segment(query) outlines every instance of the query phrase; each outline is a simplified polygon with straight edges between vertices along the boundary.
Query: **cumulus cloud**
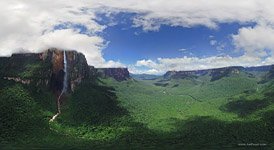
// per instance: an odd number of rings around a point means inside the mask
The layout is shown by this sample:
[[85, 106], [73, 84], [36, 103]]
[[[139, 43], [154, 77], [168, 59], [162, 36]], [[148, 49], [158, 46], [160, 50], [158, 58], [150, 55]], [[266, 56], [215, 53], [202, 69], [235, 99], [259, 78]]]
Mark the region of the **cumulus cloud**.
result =
[[[219, 56], [214, 56], [201, 58], [197, 57], [187, 57], [187, 56], [175, 58], [159, 58], [155, 60], [147, 59], [146, 61], [145, 59], [137, 61], [135, 65], [137, 68], [133, 71], [137, 71], [138, 67], [143, 67], [141, 72], [146, 73], [151, 73], [151, 70], [153, 70], [153, 74], [162, 74], [167, 71], [174, 70], [194, 70], [215, 68], [231, 66], [242, 66], [246, 67], [253, 66], [269, 65], [274, 64], [274, 27], [268, 24], [259, 24], [253, 27], [243, 27], [239, 29], [238, 33], [232, 35], [232, 41], [235, 46], [237, 50], [243, 50], [244, 54], [240, 56], [234, 57], [227, 55], [223, 54]], [[225, 48], [225, 43], [219, 42], [213, 39], [215, 37], [210, 37], [210, 44], [220, 51]], [[147, 68], [146, 70], [143, 68]]]
[[[264, 57], [268, 55], [273, 55], [274, 53], [274, 26], [268, 25], [258, 25], [254, 27], [244, 27], [240, 29], [239, 30], [238, 34], [232, 36], [235, 46], [239, 49], [243, 49], [246, 53], [246, 55], [252, 55]], [[267, 50], [269, 50], [272, 52], [269, 54], [267, 54]]]
[[23, 46], [28, 49], [32, 49], [32, 47], [34, 47], [39, 48], [35, 50], [41, 51], [44, 50], [49, 47], [53, 47], [68, 50], [76, 50], [85, 54], [86, 57], [89, 64], [92, 64], [96, 66], [99, 66], [105, 63], [105, 61], [103, 58], [100, 50], [103, 45], [103, 41], [104, 41], [101, 37], [95, 36], [89, 36], [85, 34], [80, 34], [76, 31], [72, 29], [66, 29], [62, 30], [56, 30], [45, 34], [32, 41], [22, 45]]
[[[248, 0], [244, 1], [232, 0], [212, 0], [208, 1], [200, 0], [195, 1], [183, 0], [159, 1], [154, 0], [146, 1], [123, 0], [118, 3], [107, 1], [109, 6], [114, 9], [119, 9], [125, 11], [137, 12], [139, 14], [133, 19], [134, 27], [141, 27], [146, 31], [158, 31], [162, 25], [190, 27], [201, 25], [209, 28], [218, 29], [218, 24], [223, 23], [237, 22], [242, 24], [249, 23], [253, 23], [257, 24], [254, 29], [250, 27], [240, 29], [238, 34], [232, 36], [234, 44], [238, 49], [242, 49], [245, 53], [241, 57], [219, 56], [215, 56], [204, 58], [191, 57], [175, 58], [159, 58], [155, 61], [149, 60], [143, 60], [137, 61], [136, 66], [143, 66], [148, 68], [147, 72], [153, 69], [155, 73], [162, 73], [168, 70], [184, 70], [203, 69], [235, 65], [248, 66], [254, 66], [274, 63], [273, 62], [273, 52], [267, 56], [265, 49], [273, 49], [273, 28], [268, 26], [274, 26], [274, 11], [272, 8], [274, 1], [270, 0]], [[210, 36], [210, 44], [215, 47], [217, 51], [223, 51], [227, 44], [213, 40], [214, 36]], [[269, 24], [261, 28], [261, 24]], [[257, 34], [261, 34], [258, 37]]]
[[139, 27], [143, 27], [144, 30], [153, 30], [151, 31], [159, 30], [160, 26], [164, 24], [165, 25], [177, 26], [190, 27], [201, 25], [206, 26], [210, 28], [217, 28], [219, 23], [237, 22], [241, 23], [252, 22], [266, 21], [274, 24], [274, 12], [272, 8], [274, 1], [270, 0], [247, 0], [243, 1], [235, 0], [212, 0], [208, 1], [204, 0], [196, 0], [192, 1], [188, 0], [172, 0], [168, 1], [164, 0], [137, 0], [122, 0], [118, 1], [108, 0], [100, 0], [100, 5], [105, 6], [109, 8], [121, 11], [132, 12], [139, 13], [134, 19], [134, 26]]
[[140, 60], [136, 62], [136, 66], [138, 67], [143, 66], [155, 66], [156, 64], [156, 63], [149, 59], [150, 60]]
[[[143, 67], [143, 65], [135, 66], [137, 65], [128, 65], [128, 69], [130, 73], [137, 74], [162, 74], [162, 72], [160, 70], [153, 68], [148, 69]], [[145, 64], [144, 66], [146, 66]]]
[[[179, 71], [180, 70], [193, 70], [206, 69], [223, 67], [234, 66], [242, 66], [246, 67], [253, 66], [267, 65], [272, 64], [274, 63], [274, 59], [269, 59], [264, 61], [259, 57], [257, 57], [245, 55], [238, 57], [233, 57], [229, 56], [225, 55], [227, 56], [215, 56], [203, 58], [194, 57], [190, 57], [172, 58], [159, 58], [155, 61], [149, 60], [143, 60], [137, 61], [136, 66], [141, 67], [145, 67], [149, 69], [141, 71], [144, 73], [151, 73], [151, 70], [153, 70], [153, 74], [163, 74], [167, 71], [175, 70]], [[139, 68], [135, 68], [136, 71]]]
[[[105, 13], [109, 16], [114, 13], [127, 12], [136, 14], [132, 19], [133, 23], [133, 27], [140, 27], [145, 31], [158, 31], [162, 25], [189, 27], [201, 25], [210, 28], [217, 29], [219, 23], [228, 23], [232, 22], [245, 23], [256, 23], [256, 27], [245, 27], [240, 29], [238, 33], [232, 36], [235, 45], [238, 49], [242, 49], [246, 52], [243, 56], [235, 58], [229, 56], [201, 58], [192, 57], [174, 58], [160, 58], [156, 61], [148, 60], [144, 60], [136, 63], [136, 67], [145, 66], [149, 67], [150, 72], [159, 73], [165, 71], [169, 67], [172, 69], [187, 69], [225, 66], [232, 65], [256, 65], [264, 63], [271, 63], [273, 59], [274, 11], [273, 7], [274, 5], [274, 0], [247, 0], [243, 1], [235, 0], [192, 0], [194, 1], [186, 0], [121, 0], [117, 1], [113, 0], [73, 1], [71, 0], [58, 0], [50, 2], [46, 0], [14, 0], [8, 1], [0, 0], [0, 20], [2, 21], [0, 25], [0, 55], [9, 55], [14, 52], [22, 51], [22, 49], [27, 49], [33, 52], [38, 52], [47, 47], [55, 47], [67, 49], [76, 49], [85, 54], [90, 65], [95, 65], [96, 67], [113, 66], [124, 66], [122, 63], [113, 61], [106, 61], [103, 57], [102, 51], [107, 43], [100, 35], [108, 25], [101, 25], [96, 22], [96, 13]], [[76, 24], [82, 26], [87, 30], [83, 33], [80, 28], [75, 28]], [[271, 51], [269, 54], [266, 49]], [[189, 68], [185, 67], [189, 64]], [[55, 28], [59, 26], [62, 28]]]
[[[53, 47], [70, 50], [72, 49], [84, 53], [87, 58], [88, 63], [97, 67], [114, 66], [123, 66], [120, 62], [106, 61], [103, 57], [102, 50], [105, 46], [105, 40], [97, 34], [105, 29], [106, 26], [100, 25], [95, 21], [96, 17], [95, 11], [87, 10], [84, 8], [89, 7], [89, 8], [94, 7], [92, 3], [73, 1], [67, 1], [61, 0], [49, 2], [45, 0], [30, 0], [26, 1], [15, 0], [11, 1], [0, 1], [1, 8], [0, 13], [0, 20], [2, 20], [0, 27], [0, 56], [8, 56], [15, 52], [22, 52], [23, 48], [24, 51], [39, 52], [48, 48]], [[83, 34], [80, 29], [75, 28], [77, 24], [87, 29]], [[55, 28], [61, 25], [61, 28]]]

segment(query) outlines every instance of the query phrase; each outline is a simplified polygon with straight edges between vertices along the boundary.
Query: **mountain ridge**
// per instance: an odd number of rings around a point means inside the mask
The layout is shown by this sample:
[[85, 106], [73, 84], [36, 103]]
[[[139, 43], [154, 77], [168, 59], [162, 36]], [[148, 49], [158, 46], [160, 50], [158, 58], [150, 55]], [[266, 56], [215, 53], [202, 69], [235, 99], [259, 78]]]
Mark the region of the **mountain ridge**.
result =
[[[1, 79], [7, 79], [29, 84], [32, 83], [38, 85], [42, 84], [51, 88], [54, 92], [60, 93], [62, 86], [63, 78], [64, 74], [63, 53], [64, 50], [55, 48], [50, 48], [40, 53], [15, 53], [8, 57], [0, 57], [1, 66], [0, 75]], [[66, 54], [68, 63], [68, 74], [69, 78], [68, 83], [68, 91], [74, 91], [76, 87], [80, 84], [83, 79], [88, 78], [95, 78], [100, 77], [102, 78], [111, 77], [118, 81], [126, 80], [130, 78], [129, 73], [127, 68], [97, 68], [88, 65], [84, 54], [81, 53], [74, 50], [66, 50]]]
[[[156, 75], [136, 74], [130, 73], [127, 68], [122, 67], [114, 68], [96, 68], [93, 66], [88, 65], [84, 54], [81, 53], [74, 50], [66, 50], [68, 52], [69, 66], [75, 66], [80, 68], [76, 69], [71, 67], [70, 73], [73, 80], [70, 85], [71, 85], [70, 89], [73, 90], [76, 86], [83, 78], [88, 77], [93, 77], [97, 76], [103, 78], [111, 77], [118, 81], [123, 81], [128, 79], [132, 77], [133, 78], [141, 80], [151, 79], [155, 79], [161, 76]], [[177, 79], [182, 78], [186, 78], [190, 77], [191, 78], [208, 74], [212, 77], [212, 81], [217, 80], [221, 78], [230, 74], [236, 74], [242, 71], [247, 72], [251, 74], [254, 72], [267, 72], [271, 70], [274, 66], [274, 65], [265, 65], [263, 66], [253, 66], [249, 67], [237, 66], [232, 66], [216, 68], [206, 69], [189, 70], [179, 71], [167, 71], [162, 77], [166, 79], [171, 78]], [[20, 61], [18, 62], [24, 61], [21, 59], [39, 60], [43, 60], [47, 62], [52, 61], [57, 61], [52, 63], [53, 70], [53, 74], [56, 75], [55, 78], [61, 78], [55, 80], [62, 80], [62, 72], [56, 73], [62, 69], [62, 59], [61, 52], [65, 50], [55, 48], [50, 48], [40, 53], [15, 53], [8, 57], [0, 57], [1, 62], [3, 62], [0, 67], [5, 66], [4, 64], [9, 61]], [[52, 57], [57, 57], [52, 60], [49, 59]], [[50, 81], [44, 81], [46, 85]], [[80, 62], [80, 65], [75, 65]], [[76, 61], [78, 63], [72, 63]], [[13, 67], [12, 65], [7, 67]], [[9, 76], [3, 76], [7, 78]]]
[[185, 78], [192, 77], [190, 78], [206, 75], [212, 76], [211, 81], [214, 81], [226, 76], [234, 74], [239, 74], [240, 72], [244, 72], [248, 74], [250, 75], [248, 76], [256, 76], [252, 73], [255, 72], [263, 72], [267, 73], [269, 71], [273, 68], [274, 68], [274, 65], [267, 65], [265, 66], [259, 66], [249, 67], [235, 66], [231, 66], [219, 68], [205, 69], [198, 70], [184, 71], [167, 71], [163, 76], [163, 78], [168, 79], [172, 78], [174, 79]]

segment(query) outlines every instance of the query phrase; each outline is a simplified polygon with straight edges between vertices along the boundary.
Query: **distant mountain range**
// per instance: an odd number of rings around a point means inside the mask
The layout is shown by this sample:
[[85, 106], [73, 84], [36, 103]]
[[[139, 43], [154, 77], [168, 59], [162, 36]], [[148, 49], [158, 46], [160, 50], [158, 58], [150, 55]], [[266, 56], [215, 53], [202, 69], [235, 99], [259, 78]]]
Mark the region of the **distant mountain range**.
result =
[[247, 67], [237, 66], [225, 67], [221, 68], [207, 69], [202, 70], [182, 71], [169, 71], [165, 73], [165, 74], [161, 76], [157, 75], [143, 74], [130, 74], [131, 77], [138, 80], [154, 80], [160, 77], [162, 77], [165, 79], [177, 79], [192, 78], [196, 78], [200, 76], [208, 75], [211, 76], [211, 81], [214, 81], [222, 78], [227, 76], [241, 74], [239, 73], [244, 73], [250, 77], [255, 76], [261, 76], [265, 78], [271, 78], [273, 75], [268, 72], [274, 69], [274, 65], [267, 65], [265, 66]]
[[[195, 78], [199, 76], [207, 75], [211, 76], [211, 81], [214, 81], [226, 76], [234, 75], [238, 74], [242, 72], [245, 73], [249, 76], [262, 76], [263, 80], [266, 80], [274, 75], [267, 72], [273, 70], [274, 65], [261, 66], [251, 67], [247, 67], [235, 66], [219, 68], [199, 70], [185, 71], [168, 71], [163, 75], [139, 74], [135, 74], [129, 73], [128, 68], [96, 68], [92, 66], [88, 66], [87, 62], [84, 55], [75, 51], [68, 51], [69, 74], [69, 78], [73, 88], [80, 82], [82, 78], [89, 77], [100, 77], [102, 78], [111, 77], [118, 81], [122, 81], [131, 78], [138, 80], [154, 80], [158, 78], [170, 79], [174, 79]], [[61, 88], [60, 85], [59, 80], [62, 81], [63, 59], [62, 51], [55, 48], [52, 48], [47, 50], [42, 53], [34, 53], [14, 54], [10, 57], [0, 57], [0, 69], [1, 67], [0, 74], [2, 78], [4, 77], [28, 79], [37, 77], [39, 76], [40, 80], [39, 82], [49, 83], [49, 82], [49, 80], [57, 83], [50, 83], [59, 89]]]
[[195, 78], [199, 76], [207, 75], [211, 76], [211, 81], [214, 81], [222, 78], [227, 76], [241, 74], [239, 73], [244, 73], [251, 77], [254, 76], [254, 77], [259, 74], [265, 73], [265, 76], [269, 76], [266, 78], [271, 78], [273, 75], [269, 73], [274, 67], [274, 65], [269, 65], [267, 66], [249, 67], [234, 66], [221, 68], [208, 69], [202, 70], [184, 71], [170, 71], [166, 72], [163, 76], [164, 79], [178, 79], [191, 78]]
[[160, 75], [145, 74], [130, 74], [131, 77], [138, 80], [154, 80], [160, 77]]
[[[14, 54], [10, 57], [0, 57], [0, 145], [10, 149], [14, 143], [15, 148], [24, 148], [28, 147], [54, 149], [74, 149], [88, 147], [97, 147], [103, 149], [127, 149], [130, 144], [134, 148], [145, 149], [154, 147], [146, 147], [155, 144], [160, 148], [171, 149], [177, 145], [186, 147], [196, 145], [200, 147], [207, 145], [221, 144], [236, 145], [240, 141], [244, 143], [252, 142], [273, 143], [274, 89], [274, 65], [253, 67], [246, 67], [236, 66], [203, 70], [185, 71], [169, 71], [160, 76], [145, 74], [130, 74], [127, 68], [97, 68], [88, 65], [84, 55], [75, 51], [66, 51], [52, 48], [40, 53]], [[171, 147], [161, 147], [166, 144]]]

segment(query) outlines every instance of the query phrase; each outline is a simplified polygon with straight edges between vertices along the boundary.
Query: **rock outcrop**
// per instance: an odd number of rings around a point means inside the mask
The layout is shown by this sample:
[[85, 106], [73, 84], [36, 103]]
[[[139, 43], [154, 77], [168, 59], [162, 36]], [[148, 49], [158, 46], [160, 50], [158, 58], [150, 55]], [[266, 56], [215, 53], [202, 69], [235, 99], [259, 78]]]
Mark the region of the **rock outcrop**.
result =
[[[10, 80], [26, 84], [31, 84], [35, 86], [45, 86], [51, 89], [55, 92], [60, 93], [63, 87], [64, 75], [64, 51], [59, 49], [51, 48], [41, 53], [32, 53], [14, 54], [10, 57], [0, 57], [0, 78], [6, 80]], [[100, 68], [98, 69], [88, 65], [85, 56], [81, 53], [71, 50], [66, 50], [68, 83], [68, 91], [73, 91], [81, 83], [83, 79], [87, 78], [91, 78], [95, 80], [95, 78], [100, 77], [104, 78], [111, 77], [119, 81], [128, 80], [126, 79], [130, 78], [128, 68]]]
[[233, 75], [237, 75], [241, 73], [240, 72], [244, 70], [244, 67], [241, 67], [237, 66], [235, 67], [227, 67], [223, 68], [211, 69], [210, 73], [211, 79], [211, 81], [213, 81], [221, 79], [221, 78]]
[[266, 75], [262, 77], [262, 80], [258, 83], [267, 83], [265, 82], [270, 81], [274, 79], [274, 65], [271, 65], [269, 70]]
[[130, 78], [129, 72], [127, 68], [97, 68], [96, 71], [97, 69], [97, 74], [98, 76], [103, 78], [110, 77], [111, 77], [118, 81], [122, 81], [126, 80]]
[[259, 72], [267, 72], [271, 70], [271, 69], [274, 65], [265, 65], [267, 66], [262, 66], [248, 67], [244, 68], [244, 70], [250, 72], [254, 71]]
[[193, 71], [168, 71], [166, 74], [165, 73], [163, 77], [166, 79], [179, 79], [192, 78], [196, 78], [198, 76], [203, 75], [208, 73], [208, 70], [195, 70]]
[[87, 63], [85, 56], [81, 53], [79, 53], [75, 51], [68, 51], [66, 52], [67, 56], [68, 70], [68, 76], [70, 84], [69, 82], [69, 90], [70, 88], [73, 92], [75, 88], [75, 87], [81, 83], [84, 78], [89, 78], [87, 77], [94, 75], [92, 74], [88, 74], [90, 73], [88, 64]]
[[47, 86], [49, 83], [50, 78], [51, 74], [51, 70], [50, 69], [45, 61], [42, 61], [42, 53], [36, 53], [38, 54], [30, 53], [25, 53], [23, 54], [14, 54], [10, 57], [0, 57], [0, 78], [9, 80], [10, 79], [15, 79], [12, 81], [18, 82], [37, 85], [42, 85], [42, 84]]
[[[89, 67], [86, 60], [85, 56], [81, 53], [71, 50], [67, 50], [66, 53], [67, 60], [68, 82], [68, 90], [70, 91], [74, 91], [75, 87], [81, 83], [81, 82], [84, 78], [88, 78], [90, 76], [89, 72]], [[53, 86], [53, 88], [57, 88], [57, 90], [61, 90], [63, 85], [62, 83], [64, 79], [64, 62], [64, 52], [61, 50], [56, 49], [52, 48], [54, 49], [49, 49], [43, 53], [43, 60], [48, 61], [52, 64], [51, 83]]]
[[[55, 48], [51, 48], [41, 53], [34, 53], [14, 54], [10, 57], [1, 57], [0, 60], [1, 65], [0, 66], [0, 77], [3, 79], [17, 79], [13, 81], [36, 85], [37, 86], [46, 86], [50, 88], [54, 91], [61, 91], [63, 85], [64, 75], [64, 51]], [[67, 60], [68, 68], [68, 90], [73, 91], [77, 85], [79, 85], [83, 79], [95, 75], [95, 73], [90, 73], [95, 71], [94, 67], [88, 65], [84, 55], [75, 51], [66, 51]]]
[[163, 77], [166, 79], [181, 79], [192, 78], [190, 79], [196, 78], [200, 76], [207, 75], [211, 76], [211, 81], [214, 81], [223, 78], [223, 77], [235, 74], [239, 74], [240, 72], [244, 70], [244, 67], [232, 66], [233, 67], [228, 67], [212, 69], [201, 70], [185, 71], [168, 71]]

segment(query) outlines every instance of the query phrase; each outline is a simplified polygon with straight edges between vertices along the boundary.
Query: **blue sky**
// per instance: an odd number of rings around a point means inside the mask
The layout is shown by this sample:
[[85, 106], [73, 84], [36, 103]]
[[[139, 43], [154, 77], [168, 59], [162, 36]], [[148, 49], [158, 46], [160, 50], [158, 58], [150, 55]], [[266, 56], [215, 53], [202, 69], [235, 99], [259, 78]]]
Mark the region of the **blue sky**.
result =
[[[117, 14], [119, 15], [113, 16], [115, 21], [115, 25], [111, 26], [104, 30], [102, 34], [105, 40], [109, 42], [107, 47], [103, 51], [105, 59], [109, 60], [113, 60], [120, 61], [126, 64], [133, 64], [137, 61], [141, 59], [150, 59], [154, 60], [160, 57], [170, 58], [177, 57], [189, 56], [204, 57], [220, 55], [225, 55], [236, 56], [242, 53], [233, 51], [234, 49], [234, 44], [232, 46], [231, 35], [237, 33], [239, 28], [249, 25], [241, 25], [237, 23], [222, 24], [221, 23], [217, 29], [211, 29], [204, 26], [196, 26], [191, 28], [183, 27], [162, 25], [158, 31], [143, 31], [141, 27], [134, 28], [131, 19], [132, 15], [124, 14]], [[97, 21], [100, 23], [105, 24], [109, 23], [106, 17], [104, 21]], [[212, 45], [211, 41], [216, 41], [216, 44]]]
[[76, 50], [84, 54], [86, 57], [88, 64], [97, 67], [127, 67], [131, 73], [162, 74], [170, 70], [190, 70], [205, 69], [232, 66], [257, 66], [274, 64], [274, 0], [248, 0], [244, 1], [234, 0], [198, 0], [194, 1], [186, 0], [171, 0], [167, 1], [161, 0], [106, 0], [76, 1], [58, 0], [50, 2], [42, 0], [30, 0], [26, 1], [16, 0], [11, 1], [0, 1], [2, 8], [0, 11], [0, 20], [6, 20], [0, 24], [0, 56], [9, 56], [13, 53], [18, 52], [36, 52], [43, 52], [45, 49], [53, 47], [65, 50]]
[[[190, 28], [190, 27], [173, 26], [163, 25], [156, 31], [145, 31], [140, 27], [133, 27], [132, 18], [137, 14], [127, 13], [119, 13], [108, 18], [100, 13], [97, 22], [100, 24], [111, 24], [100, 34], [108, 43], [106, 47], [103, 50], [103, 55], [106, 60], [114, 60], [127, 65], [134, 65], [139, 60], [150, 60], [155, 61], [159, 58], [168, 58], [193, 57], [204, 58], [218, 56], [225, 56], [238, 57], [244, 54], [240, 49], [236, 50], [235, 46], [232, 41], [232, 35], [237, 34], [240, 28], [249, 27], [254, 27], [257, 23], [249, 23], [241, 24], [236, 22], [219, 24], [218, 28], [214, 28], [214, 29], [199, 25]], [[140, 68], [145, 71], [145, 67]]]

